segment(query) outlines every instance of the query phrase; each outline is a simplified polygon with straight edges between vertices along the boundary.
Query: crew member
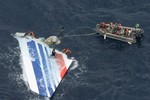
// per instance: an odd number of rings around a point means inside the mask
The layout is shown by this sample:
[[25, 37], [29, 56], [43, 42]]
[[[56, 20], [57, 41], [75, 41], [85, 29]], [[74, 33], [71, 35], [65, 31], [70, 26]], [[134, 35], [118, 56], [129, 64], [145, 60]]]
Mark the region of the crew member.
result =
[[109, 25], [110, 25], [110, 29], [113, 29], [113, 25], [114, 27], [113, 22], [110, 22]]
[[31, 36], [32, 38], [35, 37], [34, 32], [28, 32], [30, 33], [25, 33], [24, 37], [25, 36]]
[[127, 36], [129, 32], [129, 31], [126, 27], [124, 30], [124, 36]]
[[56, 57], [54, 56], [56, 56], [56, 52], [54, 48], [52, 51], [51, 57], [52, 56]]
[[102, 29], [106, 28], [106, 24], [103, 22], [100, 23], [100, 28], [104, 28]]
[[117, 30], [121, 30], [121, 25], [122, 24], [118, 23], [117, 28]]
[[66, 54], [67, 55], [71, 53], [71, 50], [68, 48], [64, 48], [62, 52]]

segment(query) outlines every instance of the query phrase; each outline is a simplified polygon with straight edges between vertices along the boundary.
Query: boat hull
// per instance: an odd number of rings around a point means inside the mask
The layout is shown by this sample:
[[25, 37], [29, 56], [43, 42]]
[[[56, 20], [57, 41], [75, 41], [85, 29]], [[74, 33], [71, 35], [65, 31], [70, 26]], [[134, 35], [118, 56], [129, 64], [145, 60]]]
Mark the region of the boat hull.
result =
[[[137, 38], [136, 40], [137, 36], [136, 38], [137, 35], [142, 33], [142, 30], [141, 29], [137, 29], [130, 27], [121, 26], [119, 30], [117, 28], [115, 25], [111, 27], [110, 27], [109, 23], [108, 25], [107, 23], [105, 28], [101, 28], [99, 23], [98, 25], [97, 23], [95, 31], [100, 35], [104, 36], [104, 39], [106, 39], [106, 37], [121, 41], [126, 42], [130, 44], [133, 44], [137, 42]], [[125, 31], [127, 28], [128, 32]]]

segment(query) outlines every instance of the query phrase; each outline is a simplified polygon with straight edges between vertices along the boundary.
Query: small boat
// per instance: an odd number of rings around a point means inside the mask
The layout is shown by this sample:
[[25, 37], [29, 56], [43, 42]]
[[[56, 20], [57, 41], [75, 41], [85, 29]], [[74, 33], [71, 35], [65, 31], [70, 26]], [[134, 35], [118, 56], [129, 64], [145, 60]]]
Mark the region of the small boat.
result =
[[104, 36], [104, 39], [106, 39], [106, 37], [121, 41], [126, 42], [130, 44], [135, 44], [133, 43], [141, 42], [141, 39], [143, 36], [144, 31], [143, 30], [139, 28], [139, 23], [138, 25], [137, 23], [135, 28], [133, 27], [129, 27], [123, 26], [119, 23], [114, 24], [111, 22], [108, 24], [103, 23], [105, 22], [101, 22], [101, 23], [96, 25], [96, 29], [95, 29], [98, 34]]
[[[21, 65], [23, 69], [23, 73], [27, 82], [29, 89], [34, 92], [38, 94], [43, 96], [52, 97], [56, 90], [56, 89], [65, 75], [68, 69], [73, 62], [73, 60], [68, 58], [66, 54], [58, 50], [54, 50], [50, 45], [51, 40], [50, 42], [51, 37], [45, 40], [44, 38], [35, 38], [33, 32], [27, 33], [29, 34], [19, 32], [15, 32], [17, 33], [13, 36], [18, 40], [21, 53]], [[56, 42], [55, 43], [57, 42], [53, 40], [52, 42]], [[55, 55], [54, 53], [55, 51]]]

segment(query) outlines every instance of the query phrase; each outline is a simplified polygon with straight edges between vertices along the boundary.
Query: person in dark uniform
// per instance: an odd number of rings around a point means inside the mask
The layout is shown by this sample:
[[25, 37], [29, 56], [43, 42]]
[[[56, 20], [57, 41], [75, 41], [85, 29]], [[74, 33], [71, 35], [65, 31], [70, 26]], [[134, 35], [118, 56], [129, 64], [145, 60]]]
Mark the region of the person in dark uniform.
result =
[[51, 57], [52, 56], [56, 57], [54, 56], [56, 56], [56, 52], [54, 48], [52, 51]]

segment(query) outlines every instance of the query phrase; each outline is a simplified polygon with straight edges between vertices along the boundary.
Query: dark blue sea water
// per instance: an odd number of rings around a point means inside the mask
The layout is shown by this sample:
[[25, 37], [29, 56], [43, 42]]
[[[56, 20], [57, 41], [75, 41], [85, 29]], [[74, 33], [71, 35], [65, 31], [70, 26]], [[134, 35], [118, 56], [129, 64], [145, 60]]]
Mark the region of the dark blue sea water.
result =
[[[59, 86], [55, 94], [51, 99], [54, 100], [150, 100], [150, 31], [150, 0], [0, 0], [0, 100], [47, 100], [50, 98], [43, 97], [36, 94], [30, 91], [27, 86], [23, 79], [22, 69], [20, 65], [19, 56], [20, 51], [19, 49], [17, 40], [13, 38], [10, 34], [20, 31], [19, 32], [33, 31], [36, 33], [36, 37], [42, 36], [47, 37], [51, 35], [56, 33], [60, 26], [65, 26], [64, 35], [75, 35], [91, 33], [96, 24], [102, 21], [107, 22], [113, 21], [114, 22], [119, 22], [126, 26], [133, 26], [138, 22], [143, 29], [145, 37], [141, 47], [137, 47], [137, 45], [130, 45], [114, 40], [108, 39], [104, 42], [102, 42], [102, 37], [95, 36], [64, 38], [62, 44], [58, 46], [58, 49], [61, 50], [65, 47], [69, 47], [72, 51], [71, 57], [72, 55], [79, 63], [78, 67], [70, 69], [65, 77]], [[121, 47], [117, 45], [121, 43]]]

